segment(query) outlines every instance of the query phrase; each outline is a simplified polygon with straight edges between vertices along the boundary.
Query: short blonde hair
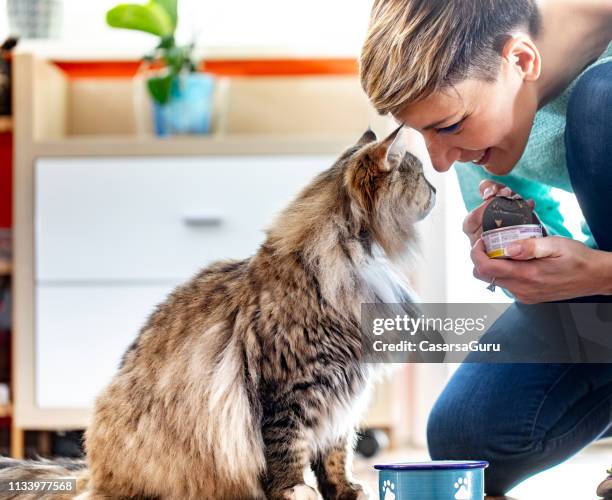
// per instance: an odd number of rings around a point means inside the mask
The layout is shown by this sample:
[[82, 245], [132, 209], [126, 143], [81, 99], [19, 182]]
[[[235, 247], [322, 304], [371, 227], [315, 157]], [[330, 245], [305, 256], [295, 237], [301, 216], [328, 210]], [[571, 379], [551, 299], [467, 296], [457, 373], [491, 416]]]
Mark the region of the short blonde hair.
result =
[[363, 89], [379, 113], [397, 115], [407, 106], [426, 98], [435, 92], [455, 84], [469, 77], [490, 81], [495, 80], [500, 67], [500, 51], [510, 34], [519, 28], [527, 29], [534, 38], [539, 34], [541, 22], [535, 0], [375, 0], [371, 13], [369, 29], [360, 57], [360, 78]]

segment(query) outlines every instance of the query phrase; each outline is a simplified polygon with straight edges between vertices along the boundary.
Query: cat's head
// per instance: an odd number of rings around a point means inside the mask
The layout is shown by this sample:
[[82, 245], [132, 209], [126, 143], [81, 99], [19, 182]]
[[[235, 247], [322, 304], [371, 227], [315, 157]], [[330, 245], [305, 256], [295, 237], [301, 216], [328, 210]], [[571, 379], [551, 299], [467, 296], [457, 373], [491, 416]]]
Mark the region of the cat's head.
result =
[[406, 138], [401, 126], [380, 141], [372, 130], [366, 131], [353, 147], [349, 148], [339, 159], [335, 167], [341, 169], [344, 187], [352, 208], [351, 217], [373, 236], [374, 240], [392, 257], [396, 253], [401, 251], [413, 234], [413, 224], [428, 215], [435, 203], [435, 189], [424, 176], [422, 164], [418, 158], [408, 151]]
[[372, 130], [367, 130], [352, 148], [348, 149], [338, 162], [344, 171], [345, 184], [351, 198], [355, 200], [370, 220], [388, 216], [388, 212], [405, 215], [412, 222], [423, 219], [433, 208], [435, 201], [435, 189], [425, 178], [421, 161], [408, 151], [406, 138], [402, 127], [398, 127], [390, 135], [379, 141]]
[[402, 256], [414, 240], [414, 223], [426, 216], [435, 203], [435, 189], [424, 177], [421, 162], [408, 151], [404, 135], [398, 128], [389, 136], [379, 141], [374, 132], [369, 130], [340, 156], [333, 166], [316, 177], [286, 209], [270, 232], [271, 241], [278, 252], [286, 254], [301, 251], [311, 260], [320, 260], [323, 254], [327, 254], [331, 262], [336, 254], [340, 260], [347, 256], [352, 260], [360, 255], [371, 255], [374, 247], [378, 246], [392, 259]]

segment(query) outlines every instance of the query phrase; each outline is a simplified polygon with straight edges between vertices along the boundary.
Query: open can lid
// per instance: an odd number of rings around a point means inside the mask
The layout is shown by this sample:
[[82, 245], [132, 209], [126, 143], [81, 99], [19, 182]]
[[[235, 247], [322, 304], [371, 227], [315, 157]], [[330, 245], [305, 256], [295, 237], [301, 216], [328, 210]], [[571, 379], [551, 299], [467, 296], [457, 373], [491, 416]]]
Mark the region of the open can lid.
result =
[[400, 463], [378, 464], [374, 465], [374, 468], [378, 470], [414, 471], [423, 470], [448, 470], [471, 469], [483, 469], [489, 466], [489, 463], [485, 461], [432, 461], [430, 462], [410, 462]]

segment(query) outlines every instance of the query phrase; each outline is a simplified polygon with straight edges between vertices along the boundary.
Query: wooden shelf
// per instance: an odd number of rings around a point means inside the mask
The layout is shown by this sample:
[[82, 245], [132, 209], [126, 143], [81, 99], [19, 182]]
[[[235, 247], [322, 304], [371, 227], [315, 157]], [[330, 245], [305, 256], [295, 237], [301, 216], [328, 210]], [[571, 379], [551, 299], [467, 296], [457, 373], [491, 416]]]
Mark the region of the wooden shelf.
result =
[[9, 261], [0, 258], [0, 276], [6, 276], [11, 274], [12, 272], [12, 263]]
[[342, 135], [334, 137], [324, 136], [303, 136], [259, 134], [192, 136], [165, 138], [158, 138], [151, 136], [131, 136], [127, 135], [105, 136], [88, 135], [70, 136], [53, 140], [35, 141], [32, 145], [32, 152], [35, 157], [74, 156], [126, 156], [169, 155], [173, 156], [206, 155], [294, 154], [337, 154], [355, 142], [356, 137]]
[[13, 128], [13, 124], [12, 117], [8, 116], [0, 116], [0, 133], [11, 132]]

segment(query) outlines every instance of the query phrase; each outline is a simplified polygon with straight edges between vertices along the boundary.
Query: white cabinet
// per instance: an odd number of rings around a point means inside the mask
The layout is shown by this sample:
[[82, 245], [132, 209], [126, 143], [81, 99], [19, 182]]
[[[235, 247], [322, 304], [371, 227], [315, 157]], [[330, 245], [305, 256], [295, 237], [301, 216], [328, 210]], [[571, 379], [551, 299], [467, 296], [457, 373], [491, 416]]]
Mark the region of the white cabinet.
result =
[[333, 158], [327, 156], [297, 157], [286, 156], [236, 157], [213, 157], [165, 158], [44, 158], [37, 161], [35, 177], [35, 248], [36, 278], [38, 283], [71, 282], [75, 281], [138, 282], [184, 280], [202, 267], [217, 259], [248, 257], [264, 239], [264, 229], [272, 222], [274, 214], [286, 205], [314, 175], [332, 164]]
[[35, 403], [41, 409], [91, 408], [96, 395], [116, 372], [121, 355], [136, 336], [147, 316], [172, 288], [212, 261], [225, 258], [243, 258], [252, 254], [265, 237], [264, 229], [271, 224], [275, 215], [318, 173], [332, 165], [334, 157], [325, 155], [297, 156], [234, 156], [123, 158], [42, 158], [36, 161], [34, 182], [35, 328]]
[[35, 397], [36, 405], [41, 409], [64, 408], [92, 408], [97, 393], [102, 390], [116, 372], [123, 354], [156, 304], [162, 302], [173, 286], [162, 286], [82, 284], [67, 286], [37, 286], [35, 298], [36, 304], [36, 344]]

